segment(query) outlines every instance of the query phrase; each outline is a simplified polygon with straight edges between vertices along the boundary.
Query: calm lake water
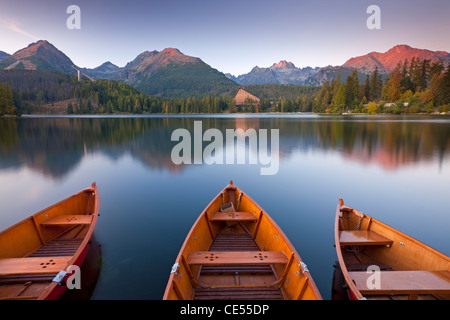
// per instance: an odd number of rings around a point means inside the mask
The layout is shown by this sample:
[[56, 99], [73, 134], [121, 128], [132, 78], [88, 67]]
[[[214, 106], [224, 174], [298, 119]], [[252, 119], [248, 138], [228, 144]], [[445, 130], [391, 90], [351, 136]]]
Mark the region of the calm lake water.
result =
[[[4, 229], [29, 215], [97, 182], [100, 196], [100, 216], [94, 233], [101, 247], [101, 269], [90, 299], [161, 299], [174, 261], [187, 234], [200, 212], [231, 180], [265, 209], [283, 230], [307, 265], [324, 299], [330, 299], [334, 263], [337, 259], [334, 246], [334, 217], [339, 198], [344, 198], [345, 203], [412, 236], [450, 256], [450, 117], [432, 116], [320, 116], [304, 114], [287, 115], [248, 115], [125, 117], [25, 117], [18, 119], [0, 118], [0, 228]], [[260, 175], [260, 164], [209, 164], [175, 165], [171, 158], [171, 150], [178, 142], [170, 141], [174, 129], [185, 128], [193, 133], [194, 121], [201, 121], [203, 130], [214, 127], [225, 134], [225, 129], [279, 129], [279, 169], [276, 175]], [[245, 146], [237, 145], [237, 152], [246, 152]]]

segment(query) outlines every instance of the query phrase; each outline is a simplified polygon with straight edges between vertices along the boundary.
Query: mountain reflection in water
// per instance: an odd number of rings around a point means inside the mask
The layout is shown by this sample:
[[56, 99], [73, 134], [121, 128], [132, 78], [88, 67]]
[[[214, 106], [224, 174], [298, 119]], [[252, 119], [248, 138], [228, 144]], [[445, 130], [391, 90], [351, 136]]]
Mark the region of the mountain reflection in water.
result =
[[130, 154], [147, 166], [176, 173], [187, 168], [173, 164], [170, 154], [176, 142], [171, 141], [171, 133], [178, 128], [185, 128], [193, 132], [193, 121], [202, 121], [203, 131], [214, 127], [225, 133], [225, 129], [280, 129], [280, 155], [284, 160], [294, 151], [337, 151], [345, 160], [363, 163], [374, 163], [385, 169], [394, 170], [400, 167], [424, 161], [441, 161], [450, 153], [450, 119], [433, 117], [424, 119], [416, 117], [382, 117], [378, 118], [354, 117], [317, 117], [313, 116], [295, 117], [235, 117], [189, 117], [68, 117], [8, 118], [0, 119], [0, 169], [15, 168], [19, 166], [26, 166], [34, 170], [57, 179], [69, 173], [81, 160], [86, 154], [99, 153], [116, 160], [126, 154]]

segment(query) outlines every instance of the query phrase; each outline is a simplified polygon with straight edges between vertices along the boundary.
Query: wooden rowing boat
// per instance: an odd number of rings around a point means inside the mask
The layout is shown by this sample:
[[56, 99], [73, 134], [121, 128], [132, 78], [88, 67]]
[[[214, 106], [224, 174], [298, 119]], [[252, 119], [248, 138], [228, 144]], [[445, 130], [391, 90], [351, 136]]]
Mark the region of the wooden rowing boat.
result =
[[0, 237], [0, 299], [22, 299], [52, 300], [61, 298], [67, 288], [65, 281], [75, 275], [76, 270], [73, 266], [80, 267], [86, 255], [98, 216], [99, 205], [97, 188], [94, 182], [90, 187], [75, 194], [49, 207], [34, 214], [1, 232]]
[[337, 267], [342, 274], [347, 289], [348, 297], [355, 300], [360, 299], [450, 299], [450, 258], [434, 249], [403, 233], [363, 213], [348, 206], [340, 199], [336, 210], [335, 227], [335, 244], [339, 263]]
[[173, 266], [166, 288], [163, 300], [258, 300], [263, 299], [274, 300], [278, 299], [295, 300], [321, 300], [321, 296], [306, 266], [288, 239], [274, 221], [258, 204], [245, 194], [231, 182], [212, 200], [196, 220], [185, 240]]

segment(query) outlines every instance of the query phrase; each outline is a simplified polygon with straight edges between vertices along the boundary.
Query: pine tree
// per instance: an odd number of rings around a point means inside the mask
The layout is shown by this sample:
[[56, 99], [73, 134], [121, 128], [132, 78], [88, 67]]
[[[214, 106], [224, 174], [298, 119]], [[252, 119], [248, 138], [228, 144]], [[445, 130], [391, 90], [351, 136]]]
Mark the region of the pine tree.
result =
[[439, 83], [437, 87], [436, 101], [438, 105], [443, 105], [450, 104], [450, 64], [447, 68], [446, 72], [440, 76]]
[[382, 90], [382, 80], [381, 75], [378, 70], [378, 67], [376, 67], [370, 78], [370, 97], [368, 97], [369, 101], [373, 101], [377, 100], [381, 98]]
[[314, 102], [313, 111], [318, 113], [323, 112], [327, 109], [330, 103], [330, 96], [331, 88], [330, 84], [328, 80], [326, 80], [322, 86], [322, 87], [319, 93], [316, 97]]
[[[113, 113], [114, 109], [113, 105], [111, 101], [112, 100], [108, 100], [107, 104], [106, 105], [106, 112], [110, 114]], [[123, 100], [122, 103], [123, 105]]]
[[17, 111], [14, 105], [14, 99], [13, 94], [11, 88], [8, 83], [0, 83], [0, 115], [7, 114], [13, 114]]
[[333, 97], [333, 103], [335, 111], [339, 112], [344, 110], [345, 108], [345, 87], [344, 85], [340, 85], [340, 86], [336, 93]]
[[360, 100], [359, 80], [357, 70], [353, 70], [352, 74], [351, 75], [347, 77], [345, 87], [345, 102], [347, 106], [349, 106], [353, 107], [358, 104], [359, 104]]
[[370, 80], [369, 75], [367, 75], [365, 81], [363, 85], [363, 95], [366, 99], [370, 99], [371, 95], [370, 88]]
[[72, 104], [73, 103], [69, 102], [67, 108], [67, 114], [72, 114], [74, 113], [74, 109]]
[[408, 61], [406, 58], [402, 67], [401, 76], [401, 82], [402, 92], [405, 92], [409, 90], [413, 91], [414, 89], [413, 83], [412, 83], [410, 75], [408, 71]]
[[415, 71], [415, 78], [414, 76], [415, 82], [415, 87], [416, 91], [422, 91], [426, 89], [427, 88], [428, 78], [428, 73], [430, 66], [430, 60], [422, 60], [424, 61], [419, 61]]
[[135, 103], [133, 107], [133, 113], [142, 113], [142, 110], [141, 105], [138, 98], [137, 100], [136, 98]]
[[429, 74], [430, 80], [435, 74], [440, 75], [445, 69], [443, 62], [440, 60], [433, 62], [429, 70]]
[[412, 91], [415, 92], [416, 90], [417, 85], [416, 82], [416, 76], [417, 64], [416, 59], [414, 56], [411, 61], [410, 67], [409, 70], [409, 75], [411, 80], [412, 86]]
[[229, 109], [231, 113], [236, 113], [237, 111], [236, 102], [234, 98], [233, 98], [230, 103], [229, 105]]
[[0, 83], [0, 115], [3, 115], [5, 113], [6, 105], [6, 95], [5, 88], [3, 84], [4, 83]]

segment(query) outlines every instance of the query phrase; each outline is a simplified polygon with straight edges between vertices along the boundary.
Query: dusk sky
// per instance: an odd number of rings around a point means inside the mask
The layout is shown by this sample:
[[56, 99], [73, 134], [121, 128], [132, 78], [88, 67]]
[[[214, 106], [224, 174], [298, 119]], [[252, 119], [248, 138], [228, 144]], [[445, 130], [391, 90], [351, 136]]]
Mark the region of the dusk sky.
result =
[[[77, 66], [92, 68], [109, 61], [121, 67], [144, 51], [162, 50], [168, 47], [178, 48], [184, 54], [201, 58], [206, 63], [222, 72], [237, 75], [249, 72], [254, 66], [267, 67], [283, 59], [292, 62], [298, 67], [340, 65], [350, 58], [374, 51], [383, 52], [398, 44], [406, 44], [416, 48], [450, 51], [450, 0], [419, 1], [415, 0], [312, 0], [304, 1], [296, 0], [258, 1], [250, 0], [198, 0], [192, 1], [186, 0], [144, 1], [130, 0], [121, 2], [74, 0], [69, 1], [3, 0], [0, 6], [0, 50], [11, 54], [40, 39], [48, 40], [72, 59]], [[81, 30], [69, 30], [65, 24], [69, 16], [66, 12], [68, 5], [78, 5], [81, 10]], [[378, 5], [381, 10], [381, 30], [369, 30], [365, 24], [369, 16], [366, 12], [369, 5]]]

